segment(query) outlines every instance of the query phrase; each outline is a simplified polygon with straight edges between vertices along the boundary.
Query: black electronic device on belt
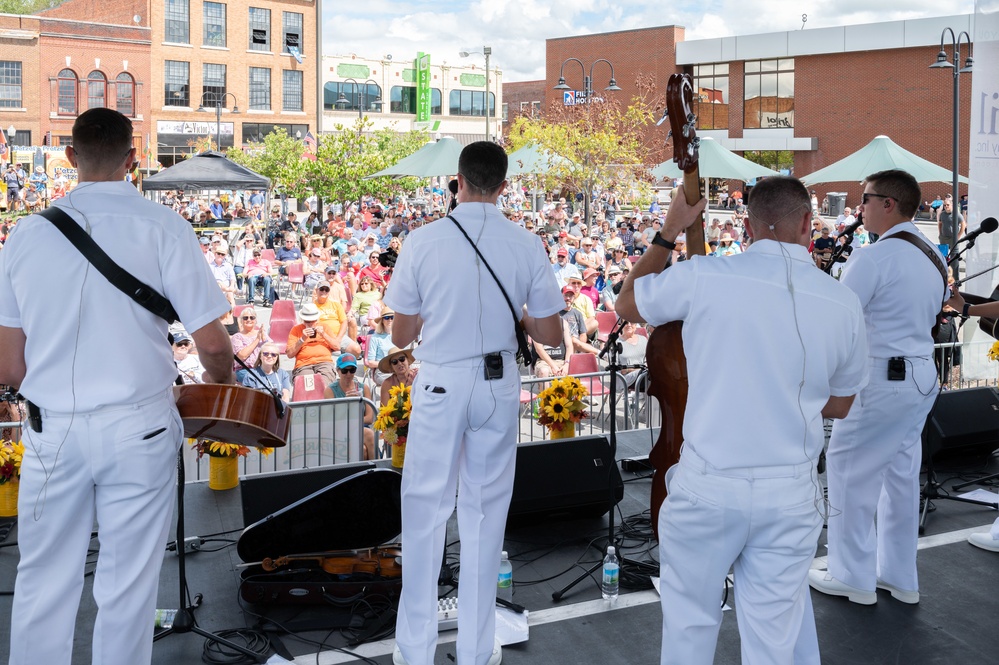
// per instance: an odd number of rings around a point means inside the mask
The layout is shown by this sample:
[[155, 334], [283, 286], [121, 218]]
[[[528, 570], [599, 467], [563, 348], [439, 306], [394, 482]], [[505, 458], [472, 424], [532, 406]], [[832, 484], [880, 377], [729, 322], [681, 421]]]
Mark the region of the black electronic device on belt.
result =
[[889, 359], [887, 371], [887, 380], [892, 381], [904, 381], [906, 377], [905, 357], [894, 357]]
[[503, 378], [503, 359], [501, 353], [492, 353], [484, 356], [484, 377], [487, 381], [499, 379]]
[[38, 406], [29, 401], [25, 402], [28, 415], [28, 422], [29, 426], [35, 433], [42, 433], [42, 419], [40, 409]]

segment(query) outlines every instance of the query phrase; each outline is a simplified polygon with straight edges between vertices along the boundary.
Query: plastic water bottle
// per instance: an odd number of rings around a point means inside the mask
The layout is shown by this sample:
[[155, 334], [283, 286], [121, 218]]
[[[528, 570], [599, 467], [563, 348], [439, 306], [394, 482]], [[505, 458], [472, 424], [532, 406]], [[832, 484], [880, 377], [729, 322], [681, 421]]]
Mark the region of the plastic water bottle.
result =
[[512, 569], [512, 565], [509, 560], [507, 551], [503, 551], [501, 555], [501, 559], [498, 576], [497, 587], [497, 597], [504, 600], [512, 602], [513, 588]]
[[613, 601], [617, 599], [619, 594], [619, 579], [620, 565], [614, 546], [608, 546], [606, 555], [603, 561], [601, 590], [603, 599]]
[[155, 614], [154, 627], [158, 629], [168, 629], [172, 628], [178, 609], [156, 609]]

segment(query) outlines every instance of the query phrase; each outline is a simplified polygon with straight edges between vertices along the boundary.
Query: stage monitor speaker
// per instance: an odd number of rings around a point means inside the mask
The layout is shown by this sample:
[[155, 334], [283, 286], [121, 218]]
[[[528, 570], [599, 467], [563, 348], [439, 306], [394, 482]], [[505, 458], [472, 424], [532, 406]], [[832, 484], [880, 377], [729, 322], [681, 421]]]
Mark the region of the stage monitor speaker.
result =
[[597, 517], [606, 514], [611, 506], [611, 491], [613, 487], [613, 506], [623, 499], [623, 483], [617, 465], [611, 456], [609, 444], [605, 436], [590, 436], [518, 445], [515, 480], [508, 521], [508, 525], [518, 525], [545, 519]]
[[992, 387], [978, 388], [940, 392], [928, 417], [923, 433], [923, 461], [938, 461], [954, 457], [979, 455], [986, 457], [999, 448], [999, 391]]
[[377, 467], [372, 461], [347, 464], [341, 464], [325, 467], [278, 472], [274, 473], [248, 476], [240, 479], [240, 489], [244, 526], [249, 526], [270, 515], [283, 509], [300, 500], [345, 478], [365, 470]]

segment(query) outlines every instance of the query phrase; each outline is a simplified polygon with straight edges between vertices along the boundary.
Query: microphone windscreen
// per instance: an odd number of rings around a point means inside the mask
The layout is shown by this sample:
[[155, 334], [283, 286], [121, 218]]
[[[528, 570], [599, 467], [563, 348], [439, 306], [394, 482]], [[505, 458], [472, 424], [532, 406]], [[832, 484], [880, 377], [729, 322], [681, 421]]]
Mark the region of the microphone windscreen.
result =
[[999, 220], [993, 217], [989, 217], [981, 222], [980, 229], [986, 233], [991, 233], [999, 229]]
[[448, 189], [452, 195], [457, 195], [458, 189], [458, 181], [455, 179], [451, 179], [448, 184]]

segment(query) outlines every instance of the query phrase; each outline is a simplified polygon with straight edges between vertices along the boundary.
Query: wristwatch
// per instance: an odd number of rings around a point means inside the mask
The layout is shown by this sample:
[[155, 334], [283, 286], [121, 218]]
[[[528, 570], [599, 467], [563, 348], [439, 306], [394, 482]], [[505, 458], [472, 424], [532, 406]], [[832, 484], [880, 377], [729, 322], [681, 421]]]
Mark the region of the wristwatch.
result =
[[966, 319], [969, 318], [969, 312], [971, 304], [967, 302], [965, 302], [962, 309], [961, 316]]
[[671, 251], [676, 249], [676, 245], [674, 242], [667, 240], [659, 233], [658, 233], [653, 237], [652, 244], [660, 246], [665, 248]]

